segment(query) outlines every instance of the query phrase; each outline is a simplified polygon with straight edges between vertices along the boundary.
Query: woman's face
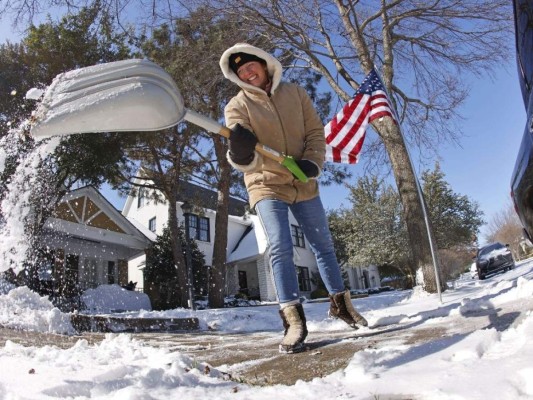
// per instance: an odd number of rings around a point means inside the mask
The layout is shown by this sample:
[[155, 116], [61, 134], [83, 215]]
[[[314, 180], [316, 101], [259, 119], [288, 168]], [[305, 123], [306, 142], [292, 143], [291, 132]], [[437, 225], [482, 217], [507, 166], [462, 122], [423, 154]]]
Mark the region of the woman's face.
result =
[[263, 64], [257, 61], [251, 61], [238, 68], [237, 73], [238, 77], [244, 82], [252, 85], [261, 89], [265, 89], [269, 81], [266, 65]]

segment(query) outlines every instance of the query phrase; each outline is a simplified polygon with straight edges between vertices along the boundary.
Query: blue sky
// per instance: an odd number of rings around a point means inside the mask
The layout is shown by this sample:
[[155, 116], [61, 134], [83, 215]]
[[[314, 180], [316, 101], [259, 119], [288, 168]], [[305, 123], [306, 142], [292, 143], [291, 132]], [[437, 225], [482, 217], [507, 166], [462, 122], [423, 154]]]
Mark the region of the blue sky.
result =
[[[464, 134], [459, 145], [444, 144], [440, 150], [440, 166], [445, 175], [445, 179], [455, 193], [468, 196], [470, 200], [478, 203], [487, 223], [499, 212], [503, 210], [511, 203], [510, 192], [510, 181], [526, 121], [526, 114], [521, 95], [515, 63], [514, 58], [501, 67], [492, 78], [477, 78], [470, 81], [471, 92], [461, 111], [464, 118], [462, 129]], [[342, 204], [348, 205], [346, 188], [322, 188], [322, 198], [326, 208], [335, 208]], [[418, 150], [409, 148], [418, 176], [425, 169], [433, 169], [432, 165], [419, 165], [416, 156]], [[479, 239], [483, 244], [487, 226], [481, 228]], [[355, 176], [362, 168], [357, 165], [349, 167]]]
[[[440, 151], [440, 164], [446, 180], [454, 192], [467, 196], [473, 201], [477, 202], [484, 213], [487, 222], [497, 213], [510, 204], [510, 180], [526, 121], [526, 115], [520, 91], [514, 58], [506, 66], [502, 66], [492, 78], [477, 78], [470, 81], [471, 90], [468, 98], [462, 109], [464, 120], [462, 127], [464, 135], [459, 146], [448, 143], [444, 144]], [[343, 188], [322, 188], [322, 198], [326, 207], [335, 208], [342, 204], [347, 205], [347, 191]], [[409, 149], [418, 175], [423, 169], [433, 168], [433, 165], [420, 165], [416, 159], [417, 149]], [[356, 176], [362, 168], [357, 165], [349, 167]]]
[[[444, 143], [440, 153], [441, 170], [445, 173], [445, 178], [454, 192], [465, 195], [479, 204], [487, 222], [497, 213], [510, 204], [510, 180], [522, 135], [526, 122], [526, 116], [519, 88], [514, 58], [499, 69], [493, 77], [474, 78], [470, 81], [471, 93], [462, 110], [464, 118], [463, 131], [464, 135], [459, 146]], [[348, 205], [346, 189], [342, 186], [322, 188], [322, 198], [326, 208], [331, 209], [344, 205]], [[0, 42], [4, 43], [8, 38], [13, 41], [17, 40], [17, 32], [3, 19], [0, 25]], [[104, 194], [120, 210], [126, 200], [105, 189]], [[417, 172], [432, 166], [422, 166], [417, 163], [416, 156], [417, 149], [410, 149]], [[349, 166], [354, 175], [352, 183], [363, 168], [359, 165]]]

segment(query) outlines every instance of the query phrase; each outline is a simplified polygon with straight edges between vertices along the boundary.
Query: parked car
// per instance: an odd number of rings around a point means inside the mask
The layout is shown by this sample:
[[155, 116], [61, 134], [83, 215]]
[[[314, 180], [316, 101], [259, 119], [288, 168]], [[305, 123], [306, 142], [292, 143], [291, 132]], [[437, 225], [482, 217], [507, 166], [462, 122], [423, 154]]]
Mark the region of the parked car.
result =
[[503, 245], [501, 242], [496, 242], [482, 247], [478, 249], [476, 257], [476, 263], [477, 273], [480, 280], [485, 279], [487, 275], [496, 272], [510, 270], [515, 267], [515, 263], [512, 254], [507, 245]]
[[533, 2], [529, 0], [513, 0], [515, 27], [515, 37], [518, 74], [523, 100], [527, 115], [526, 124], [511, 180], [511, 193], [516, 211], [519, 217], [527, 238], [531, 241], [533, 237], [533, 89]]
[[367, 289], [351, 289], [350, 292], [351, 298], [367, 297], [369, 294]]

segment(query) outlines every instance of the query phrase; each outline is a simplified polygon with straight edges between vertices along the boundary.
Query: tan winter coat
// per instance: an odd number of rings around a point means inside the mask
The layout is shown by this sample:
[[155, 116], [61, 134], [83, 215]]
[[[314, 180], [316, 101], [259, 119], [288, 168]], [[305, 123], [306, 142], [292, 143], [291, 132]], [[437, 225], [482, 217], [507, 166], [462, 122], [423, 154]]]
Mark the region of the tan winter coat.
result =
[[[291, 156], [296, 160], [305, 159], [312, 161], [322, 170], [325, 153], [324, 128], [311, 100], [304, 89], [294, 84], [281, 82], [282, 67], [278, 60], [265, 51], [247, 44], [238, 44], [224, 52], [220, 60], [220, 65], [225, 77], [243, 89], [225, 106], [226, 125], [230, 128], [238, 123], [255, 133], [260, 143], [280, 153]], [[250, 203], [253, 208], [258, 201], [266, 198], [277, 199], [290, 203], [312, 199], [319, 194], [317, 181], [311, 178], [306, 184], [294, 178], [291, 172], [278, 163], [255, 152], [254, 159], [251, 164], [244, 166], [234, 163], [228, 158], [233, 167], [243, 172]], [[272, 80], [271, 96], [264, 91], [240, 80], [236, 74], [228, 67], [230, 54], [241, 52], [255, 55], [265, 60]]]

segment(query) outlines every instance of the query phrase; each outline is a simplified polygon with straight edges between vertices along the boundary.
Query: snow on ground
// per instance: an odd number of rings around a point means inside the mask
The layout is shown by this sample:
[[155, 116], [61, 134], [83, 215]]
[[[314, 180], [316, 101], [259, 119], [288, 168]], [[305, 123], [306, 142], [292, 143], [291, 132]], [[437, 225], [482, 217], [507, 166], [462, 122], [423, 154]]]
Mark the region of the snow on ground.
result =
[[[480, 281], [470, 279], [468, 274], [443, 293], [441, 305], [437, 295], [430, 295], [416, 290], [389, 292], [354, 300], [354, 304], [367, 318], [372, 326], [394, 323], [441, 324], [468, 317], [468, 313], [494, 308], [505, 308], [505, 304], [523, 305], [523, 315], [508, 329], [501, 331], [491, 328], [476, 331], [468, 335], [450, 335], [426, 344], [408, 345], [391, 342], [388, 347], [370, 348], [355, 353], [348, 366], [328, 376], [308, 382], [298, 381], [295, 386], [278, 386], [257, 387], [226, 380], [223, 373], [213, 368], [206, 374], [206, 366], [170, 348], [155, 348], [136, 340], [130, 334], [108, 334], [103, 342], [93, 345], [82, 339], [69, 349], [53, 347], [24, 347], [8, 341], [0, 351], [0, 399], [7, 399], [189, 399], [236, 399], [269, 400], [279, 398], [324, 399], [398, 400], [406, 398], [420, 400], [497, 400], [533, 399], [533, 313], [530, 307], [533, 294], [533, 259], [518, 263], [515, 270]], [[202, 329], [216, 328], [223, 340], [224, 332], [249, 331], [279, 331], [281, 339], [282, 329], [276, 306], [193, 311], [186, 310], [129, 312], [122, 315], [153, 317], [158, 316], [172, 317], [197, 316], [201, 321]], [[25, 288], [10, 290], [2, 287], [0, 298], [0, 324], [20, 329], [48, 332], [68, 332], [67, 316], [59, 312], [45, 299], [36, 296]], [[328, 305], [324, 303], [305, 303], [305, 308], [311, 337], [317, 331], [348, 329], [343, 323], [325, 318]]]
[[151, 310], [151, 305], [149, 297], [144, 293], [137, 292], [133, 290], [128, 290], [116, 284], [110, 285], [101, 285], [94, 289], [89, 289], [84, 292], [81, 297], [84, 307], [88, 311], [97, 313], [106, 312], [113, 312], [137, 310]]

